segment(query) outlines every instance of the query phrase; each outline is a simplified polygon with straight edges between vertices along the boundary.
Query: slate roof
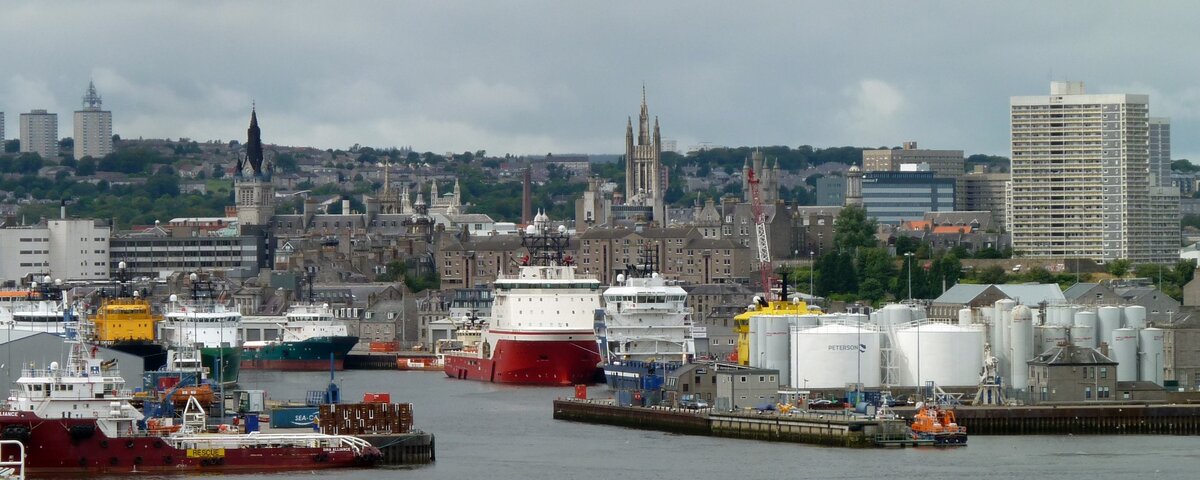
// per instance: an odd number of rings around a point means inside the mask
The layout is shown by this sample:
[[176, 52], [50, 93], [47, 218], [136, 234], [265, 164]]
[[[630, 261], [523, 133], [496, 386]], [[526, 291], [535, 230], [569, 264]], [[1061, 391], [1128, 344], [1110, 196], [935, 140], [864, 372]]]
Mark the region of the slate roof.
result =
[[1054, 347], [1028, 361], [1029, 365], [1099, 365], [1108, 364], [1114, 365], [1118, 363], [1093, 348], [1070, 345], [1063, 345]]
[[1065, 303], [1066, 299], [1058, 284], [999, 284], [989, 285], [960, 283], [955, 285], [933, 301], [933, 303], [962, 305], [969, 303], [990, 287], [994, 287], [998, 289], [1008, 297], [1026, 306], [1034, 307], [1043, 302], [1050, 304]]

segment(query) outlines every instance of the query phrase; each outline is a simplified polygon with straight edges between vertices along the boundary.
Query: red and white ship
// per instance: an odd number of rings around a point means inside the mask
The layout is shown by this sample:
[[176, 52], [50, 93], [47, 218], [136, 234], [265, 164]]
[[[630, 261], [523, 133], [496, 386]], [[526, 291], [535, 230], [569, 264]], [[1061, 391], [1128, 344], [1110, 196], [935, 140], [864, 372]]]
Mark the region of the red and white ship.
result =
[[[75, 331], [68, 329], [68, 343], [73, 344], [67, 364], [61, 368], [55, 361], [45, 370], [24, 369], [8, 401], [0, 407], [0, 439], [21, 441], [25, 452], [23, 474], [32, 477], [54, 477], [100, 473], [154, 473], [243, 471], [252, 472], [292, 469], [316, 469], [373, 465], [381, 458], [380, 451], [364, 440], [352, 436], [319, 434], [205, 433], [205, 415], [193, 398], [177, 431], [166, 435], [141, 428], [144, 415], [130, 404], [131, 392], [124, 388], [125, 380], [115, 371], [115, 362], [96, 358], [79, 344]], [[4, 449], [0, 462], [18, 462], [17, 449]]]
[[457, 332], [461, 349], [443, 350], [444, 371], [449, 377], [498, 383], [537, 385], [564, 385], [593, 383], [601, 361], [595, 333], [595, 311], [600, 308], [601, 285], [598, 279], [578, 275], [570, 257], [563, 254], [570, 240], [563, 226], [551, 232], [546, 214], [540, 213], [522, 235], [522, 243], [531, 254], [523, 260], [516, 277], [500, 275], [495, 282], [492, 317], [482, 324], [473, 324], [469, 318]]

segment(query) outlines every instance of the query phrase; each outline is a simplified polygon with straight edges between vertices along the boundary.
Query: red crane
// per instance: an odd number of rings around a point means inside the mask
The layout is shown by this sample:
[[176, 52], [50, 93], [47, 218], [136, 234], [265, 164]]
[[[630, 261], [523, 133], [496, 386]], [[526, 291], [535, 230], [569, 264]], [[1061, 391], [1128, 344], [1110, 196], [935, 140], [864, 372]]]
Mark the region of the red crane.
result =
[[759, 188], [760, 181], [753, 169], [749, 169], [747, 175], [748, 186], [750, 190], [752, 211], [755, 218], [755, 224], [757, 255], [760, 267], [761, 278], [764, 295], [763, 300], [769, 302], [771, 298], [770, 278], [771, 270], [771, 263], [767, 236], [765, 212], [761, 200]]

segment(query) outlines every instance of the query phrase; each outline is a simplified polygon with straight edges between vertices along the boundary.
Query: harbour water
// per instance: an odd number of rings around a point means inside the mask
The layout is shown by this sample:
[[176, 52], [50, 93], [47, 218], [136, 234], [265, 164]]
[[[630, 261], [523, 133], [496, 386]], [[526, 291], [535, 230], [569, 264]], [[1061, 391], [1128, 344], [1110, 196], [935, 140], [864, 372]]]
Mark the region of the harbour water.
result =
[[[414, 403], [415, 426], [436, 434], [438, 462], [431, 465], [404, 469], [309, 472], [222, 476], [231, 479], [281, 479], [339, 478], [360, 480], [397, 479], [551, 479], [676, 478], [682, 479], [875, 478], [961, 479], [966, 478], [1043, 478], [1052, 476], [1095, 479], [1162, 478], [1195, 478], [1200, 464], [1200, 437], [1162, 436], [973, 436], [966, 448], [939, 449], [861, 450], [677, 435], [552, 420], [551, 400], [573, 394], [573, 388], [507, 386], [449, 379], [439, 372], [349, 371], [336, 374], [345, 400], [359, 399], [364, 392], [390, 392], [394, 401]], [[241, 378], [242, 388], [263, 389], [275, 399], [302, 399], [306, 390], [324, 388], [329, 373], [244, 371]], [[591, 387], [592, 396], [609, 396], [605, 386]], [[164, 478], [138, 475], [127, 478]]]

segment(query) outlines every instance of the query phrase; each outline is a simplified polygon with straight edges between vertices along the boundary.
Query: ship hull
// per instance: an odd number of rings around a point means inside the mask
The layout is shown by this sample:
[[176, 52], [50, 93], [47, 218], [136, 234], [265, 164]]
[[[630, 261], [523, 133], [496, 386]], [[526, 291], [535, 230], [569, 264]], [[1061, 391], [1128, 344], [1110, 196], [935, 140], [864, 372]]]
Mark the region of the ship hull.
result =
[[209, 379], [218, 380], [224, 386], [235, 386], [238, 380], [242, 353], [240, 348], [234, 347], [204, 347], [200, 349], [202, 365], [210, 371]]
[[603, 366], [606, 385], [613, 390], [659, 390], [663, 385], [668, 374], [681, 366], [679, 362], [657, 362], [627, 361], [619, 364], [615, 363], [608, 363]]
[[445, 355], [443, 370], [447, 376], [454, 378], [499, 383], [529, 385], [560, 385], [589, 384], [594, 381], [600, 359], [595, 338], [591, 335], [576, 335], [569, 339], [538, 340], [506, 339], [496, 339], [493, 354], [490, 359], [463, 353]]
[[143, 371], [153, 371], [158, 370], [166, 365], [167, 357], [166, 349], [163, 345], [149, 341], [120, 341], [103, 344], [108, 348], [140, 357], [143, 361]]
[[[231, 448], [212, 450], [191, 450], [176, 448], [162, 438], [151, 436], [109, 438], [91, 419], [43, 419], [26, 413], [10, 412], [17, 415], [0, 418], [0, 431], [5, 432], [5, 438], [13, 438], [12, 433], [23, 432], [26, 456], [26, 476], [48, 478], [102, 474], [208, 472], [302, 470], [370, 466], [376, 459], [358, 456], [348, 448], [309, 448], [291, 447]], [[15, 459], [15, 449], [4, 449], [4, 460]], [[91, 434], [81, 435], [81, 431], [91, 430]]]
[[322, 371], [329, 370], [332, 356], [334, 369], [343, 371], [345, 356], [358, 342], [358, 337], [350, 336], [332, 336], [330, 337], [318, 337], [296, 342], [283, 342], [256, 348], [243, 348], [241, 360], [241, 368], [245, 369], [299, 371]]

